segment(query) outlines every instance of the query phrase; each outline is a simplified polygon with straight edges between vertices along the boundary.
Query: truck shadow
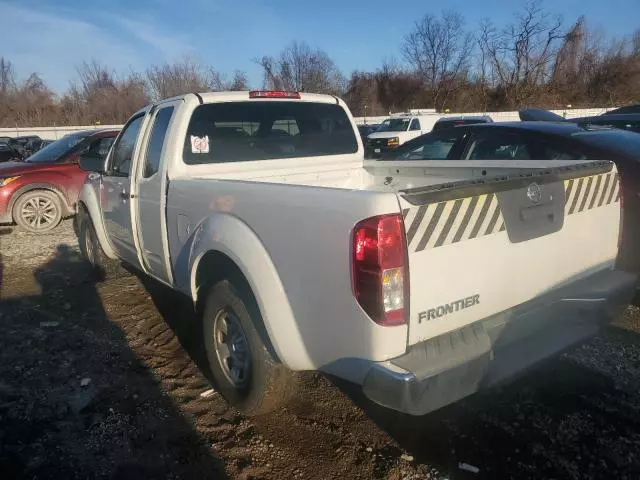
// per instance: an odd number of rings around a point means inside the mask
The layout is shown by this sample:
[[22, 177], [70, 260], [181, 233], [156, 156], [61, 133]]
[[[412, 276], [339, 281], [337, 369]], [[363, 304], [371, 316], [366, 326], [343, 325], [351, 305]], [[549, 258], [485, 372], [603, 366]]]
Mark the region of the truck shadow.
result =
[[[613, 325], [591, 342], [565, 355], [535, 367], [510, 383], [485, 390], [424, 416], [410, 416], [389, 410], [372, 402], [364, 396], [359, 386], [332, 377], [331, 381], [339, 388], [405, 451], [418, 463], [436, 467], [452, 479], [483, 478], [607, 478], [612, 471], [625, 472], [635, 478], [640, 474], [640, 462], [633, 453], [635, 441], [640, 434], [640, 420], [636, 414], [640, 407], [639, 358], [640, 333]], [[627, 379], [614, 377], [625, 368], [629, 373]], [[593, 357], [607, 348], [613, 349], [603, 358]], [[478, 472], [469, 472], [462, 463], [478, 468]], [[620, 352], [629, 352], [626, 359]]]
[[164, 321], [174, 333], [181, 346], [200, 371], [215, 388], [209, 367], [202, 336], [200, 320], [189, 298], [173, 290], [141, 272], [127, 266], [127, 271], [136, 276], [142, 286], [150, 297], [156, 309]]
[[[631, 376], [640, 369], [640, 335], [631, 327], [612, 326], [584, 346], [536, 367], [509, 383], [486, 390], [422, 417], [403, 415], [375, 404], [364, 397], [360, 386], [328, 375], [329, 381], [395, 442], [372, 452], [374, 459], [398, 456], [404, 451], [419, 468], [435, 468], [451, 479], [482, 478], [607, 478], [612, 471], [640, 473], [640, 463], [634, 459], [635, 440], [640, 434], [640, 383], [621, 388], [615, 374], [621, 369], [629, 371]], [[173, 331], [183, 348], [202, 373], [210, 379], [200, 331], [200, 323], [189, 299], [140, 273], [135, 272], [164, 321]], [[327, 406], [315, 406], [306, 399], [299, 399], [297, 408], [290, 408], [291, 412], [305, 419], [322, 419], [329, 415], [337, 426], [347, 429], [351, 426], [334, 411], [325, 411]], [[389, 465], [380, 465], [377, 478], [385, 478]], [[479, 468], [477, 474], [461, 469], [459, 464], [470, 466]], [[616, 352], [629, 348], [629, 357], [617, 357]], [[596, 359], [604, 366], [591, 365], [588, 358]]]
[[[27, 269], [4, 265], [0, 256], [0, 357], [0, 467], [4, 478], [226, 478], [221, 460], [212, 455], [212, 451], [161, 388], [150, 369], [136, 355], [129, 345], [126, 335], [105, 311], [96, 282], [92, 280], [87, 266], [68, 245], [57, 245], [55, 257], [32, 272], [41, 294], [22, 295], [19, 285], [33, 282]], [[11, 284], [6, 283], [8, 274], [14, 275]]]

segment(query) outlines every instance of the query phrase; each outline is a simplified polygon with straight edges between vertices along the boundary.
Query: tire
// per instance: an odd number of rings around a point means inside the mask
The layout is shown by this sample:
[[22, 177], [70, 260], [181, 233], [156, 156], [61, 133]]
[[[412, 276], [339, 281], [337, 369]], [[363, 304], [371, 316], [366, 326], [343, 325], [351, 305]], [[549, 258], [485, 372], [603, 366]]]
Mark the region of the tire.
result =
[[[246, 288], [238, 288], [226, 279], [217, 283], [208, 291], [204, 307], [203, 320], [204, 343], [214, 385], [229, 404], [245, 415], [252, 416], [268, 413], [285, 404], [291, 397], [294, 391], [294, 374], [283, 365], [275, 360], [264, 341], [257, 328], [263, 329], [262, 319], [254, 299]], [[238, 374], [240, 369], [244, 369], [244, 374]]]
[[49, 190], [33, 190], [25, 193], [19, 197], [15, 204], [12, 212], [14, 221], [23, 229], [32, 233], [44, 233], [52, 230], [62, 221], [62, 202], [57, 194]]
[[120, 270], [120, 266], [118, 262], [106, 256], [98, 240], [93, 223], [86, 211], [80, 210], [75, 221], [79, 246], [82, 256], [90, 265], [94, 274], [98, 279], [102, 280], [108, 277], [115, 276]]

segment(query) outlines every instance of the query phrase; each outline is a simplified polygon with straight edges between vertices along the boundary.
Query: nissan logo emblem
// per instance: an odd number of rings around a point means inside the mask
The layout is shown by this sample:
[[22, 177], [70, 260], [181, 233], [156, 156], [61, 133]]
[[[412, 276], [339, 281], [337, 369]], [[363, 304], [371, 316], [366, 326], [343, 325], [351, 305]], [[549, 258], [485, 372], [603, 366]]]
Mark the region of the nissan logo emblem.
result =
[[540, 202], [542, 198], [542, 194], [541, 189], [539, 185], [535, 183], [532, 183], [528, 186], [527, 191], [527, 196], [531, 202], [535, 203], [539, 203]]

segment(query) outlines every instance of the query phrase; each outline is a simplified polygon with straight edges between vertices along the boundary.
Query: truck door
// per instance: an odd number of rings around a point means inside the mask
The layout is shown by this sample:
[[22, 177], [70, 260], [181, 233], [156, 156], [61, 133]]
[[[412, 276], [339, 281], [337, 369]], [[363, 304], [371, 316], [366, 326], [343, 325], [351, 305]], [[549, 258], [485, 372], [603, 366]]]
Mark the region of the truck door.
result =
[[132, 221], [140, 250], [143, 267], [148, 274], [166, 283], [171, 284], [172, 280], [169, 258], [168, 238], [166, 232], [166, 198], [167, 178], [165, 165], [167, 161], [165, 153], [166, 149], [167, 135], [176, 108], [183, 101], [179, 100], [174, 102], [162, 104], [155, 110], [150, 120], [150, 128], [144, 142], [145, 146], [135, 167], [135, 179], [133, 183], [135, 203], [132, 211], [133, 217]]
[[419, 118], [415, 117], [411, 120], [411, 122], [408, 130], [409, 134], [408, 138], [410, 139], [415, 138], [421, 135], [422, 135], [421, 123], [420, 122]]
[[131, 221], [131, 195], [130, 186], [131, 182], [132, 162], [140, 146], [139, 135], [147, 113], [143, 112], [129, 120], [118, 137], [110, 153], [107, 165], [107, 171], [103, 176], [101, 200], [105, 226], [113, 247], [121, 259], [127, 263], [136, 267], [140, 265], [134, 238]]

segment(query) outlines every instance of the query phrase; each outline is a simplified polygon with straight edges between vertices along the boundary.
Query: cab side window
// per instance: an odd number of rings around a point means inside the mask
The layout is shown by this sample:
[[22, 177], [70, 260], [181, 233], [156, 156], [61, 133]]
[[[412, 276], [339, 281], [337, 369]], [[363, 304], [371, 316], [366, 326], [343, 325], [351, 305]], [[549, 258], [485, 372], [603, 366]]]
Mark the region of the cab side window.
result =
[[93, 141], [90, 145], [86, 152], [89, 155], [98, 157], [105, 158], [109, 150], [115, 139], [115, 137], [105, 137]]
[[419, 119], [415, 118], [411, 121], [411, 122], [409, 130], [412, 131], [420, 131], [421, 129], [421, 127]]
[[128, 177], [131, 172], [132, 158], [136, 143], [142, 124], [144, 117], [144, 113], [133, 119], [125, 126], [121, 135], [115, 144], [113, 154], [111, 155], [109, 172], [114, 176]]

